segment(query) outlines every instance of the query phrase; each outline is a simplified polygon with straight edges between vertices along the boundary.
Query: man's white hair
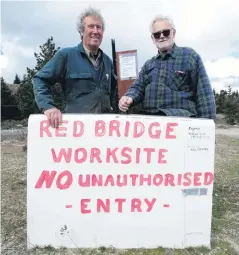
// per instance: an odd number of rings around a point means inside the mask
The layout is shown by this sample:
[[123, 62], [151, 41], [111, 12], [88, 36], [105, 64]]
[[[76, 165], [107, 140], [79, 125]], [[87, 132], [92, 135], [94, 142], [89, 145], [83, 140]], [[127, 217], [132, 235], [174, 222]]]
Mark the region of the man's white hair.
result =
[[83, 33], [85, 28], [84, 25], [84, 19], [89, 16], [92, 16], [97, 17], [101, 20], [102, 24], [102, 28], [104, 32], [105, 28], [105, 24], [104, 19], [99, 10], [98, 10], [94, 8], [90, 7], [86, 9], [78, 16], [78, 18], [76, 24], [77, 30], [81, 35], [82, 31]]
[[172, 28], [176, 30], [175, 26], [173, 21], [170, 17], [162, 15], [157, 15], [152, 21], [150, 25], [150, 31], [152, 34], [153, 28], [154, 23], [158, 21], [167, 20], [172, 26]]

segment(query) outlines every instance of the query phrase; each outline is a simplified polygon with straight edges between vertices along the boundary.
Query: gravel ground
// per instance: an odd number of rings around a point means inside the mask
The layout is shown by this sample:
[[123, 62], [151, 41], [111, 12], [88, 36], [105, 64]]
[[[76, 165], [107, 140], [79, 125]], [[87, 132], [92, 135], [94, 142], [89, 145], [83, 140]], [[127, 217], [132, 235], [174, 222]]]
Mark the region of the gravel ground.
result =
[[1, 130], [1, 139], [2, 141], [9, 140], [17, 140], [15, 139], [22, 140], [20, 139], [25, 140], [27, 137], [27, 128], [22, 128], [20, 129], [15, 129]]

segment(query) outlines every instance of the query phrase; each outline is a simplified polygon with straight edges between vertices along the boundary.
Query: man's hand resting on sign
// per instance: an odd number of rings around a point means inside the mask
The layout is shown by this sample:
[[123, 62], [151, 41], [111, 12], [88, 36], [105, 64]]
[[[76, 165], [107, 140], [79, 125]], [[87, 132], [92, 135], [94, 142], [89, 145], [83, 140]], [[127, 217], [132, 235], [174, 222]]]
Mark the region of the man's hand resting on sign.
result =
[[49, 109], [45, 111], [44, 112], [44, 113], [47, 117], [51, 126], [54, 128], [58, 128], [61, 123], [62, 125], [62, 114], [60, 110], [56, 108], [53, 108]]
[[124, 112], [126, 112], [129, 108], [132, 103], [133, 103], [133, 99], [132, 98], [127, 96], [124, 96], [120, 99], [119, 104], [119, 109]]

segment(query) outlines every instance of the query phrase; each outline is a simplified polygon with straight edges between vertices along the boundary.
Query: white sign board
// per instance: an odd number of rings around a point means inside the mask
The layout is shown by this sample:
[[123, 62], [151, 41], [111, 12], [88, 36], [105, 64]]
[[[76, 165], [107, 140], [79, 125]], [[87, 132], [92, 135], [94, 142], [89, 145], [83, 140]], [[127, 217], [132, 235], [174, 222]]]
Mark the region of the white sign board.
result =
[[126, 53], [124, 54], [120, 54], [119, 57], [119, 63], [120, 75], [120, 79], [123, 80], [135, 79], [137, 76], [137, 66], [136, 53]]
[[212, 120], [129, 115], [63, 115], [64, 122], [59, 129], [50, 128], [44, 115], [30, 115], [28, 128], [27, 207], [28, 213], [27, 217], [28, 247], [50, 245], [56, 248], [62, 246], [70, 248], [95, 248], [100, 246], [122, 248], [155, 248], [160, 246], [170, 248], [184, 248], [190, 246], [210, 246], [214, 168], [215, 126]]

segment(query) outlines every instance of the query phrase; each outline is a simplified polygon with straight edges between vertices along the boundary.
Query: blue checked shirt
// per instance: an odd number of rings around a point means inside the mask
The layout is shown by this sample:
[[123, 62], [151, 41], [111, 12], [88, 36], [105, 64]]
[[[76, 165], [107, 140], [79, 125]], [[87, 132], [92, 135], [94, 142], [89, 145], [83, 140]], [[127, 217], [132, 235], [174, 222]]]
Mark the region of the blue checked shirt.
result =
[[202, 61], [200, 57], [193, 49], [185, 47], [179, 47], [174, 44], [173, 49], [168, 53], [164, 55], [159, 54], [146, 62], [143, 66], [135, 82], [129, 89], [125, 95], [130, 96], [133, 100], [133, 105], [141, 104], [141, 109], [146, 112], [153, 113], [153, 114], [161, 111], [169, 116], [176, 116], [205, 118], [216, 119], [216, 111], [214, 94], [207, 74]]

